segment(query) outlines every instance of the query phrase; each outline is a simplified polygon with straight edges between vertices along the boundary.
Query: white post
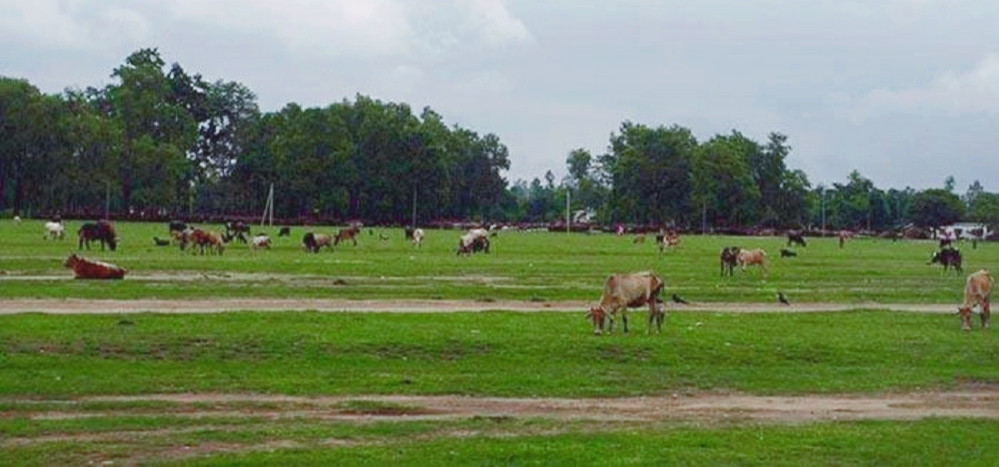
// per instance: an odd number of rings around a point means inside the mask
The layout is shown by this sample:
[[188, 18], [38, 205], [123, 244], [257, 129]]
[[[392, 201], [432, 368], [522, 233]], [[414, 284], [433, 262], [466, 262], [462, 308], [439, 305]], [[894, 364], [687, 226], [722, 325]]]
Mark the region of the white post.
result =
[[567, 234], [571, 232], [571, 201], [571, 188], [567, 188], [566, 205], [566, 212], [567, 230]]
[[270, 226], [273, 227], [273, 193], [274, 187], [272, 182], [270, 186], [268, 195], [261, 221], [261, 227], [264, 227], [265, 221], [269, 220]]

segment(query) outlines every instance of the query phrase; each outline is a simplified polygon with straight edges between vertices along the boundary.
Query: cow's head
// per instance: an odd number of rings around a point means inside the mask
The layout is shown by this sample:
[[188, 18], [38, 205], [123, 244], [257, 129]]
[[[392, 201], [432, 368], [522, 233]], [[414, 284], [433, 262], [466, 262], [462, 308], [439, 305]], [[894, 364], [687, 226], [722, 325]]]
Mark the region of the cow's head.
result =
[[941, 263], [942, 259], [941, 251], [937, 251], [932, 253], [930, 258], [927, 264], [940, 263]]
[[969, 306], [962, 306], [958, 308], [958, 314], [960, 315], [961, 323], [961, 329], [964, 331], [971, 331], [971, 322], [972, 308]]
[[116, 249], [117, 243], [117, 239], [116, 237], [112, 237], [107, 240], [107, 242], [108, 246], [111, 251], [115, 251]]
[[595, 335], [601, 335], [605, 327], [607, 320], [607, 314], [601, 307], [591, 307], [585, 317], [592, 322]]

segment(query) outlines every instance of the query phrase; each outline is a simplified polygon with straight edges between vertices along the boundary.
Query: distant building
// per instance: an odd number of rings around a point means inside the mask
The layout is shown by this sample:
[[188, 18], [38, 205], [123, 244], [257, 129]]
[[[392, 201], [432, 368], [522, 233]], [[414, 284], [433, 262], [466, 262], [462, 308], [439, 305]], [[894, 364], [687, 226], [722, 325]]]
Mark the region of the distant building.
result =
[[988, 225], [977, 223], [956, 223], [951, 225], [938, 228], [934, 233], [934, 238], [945, 238], [971, 240], [983, 240], [991, 234]]

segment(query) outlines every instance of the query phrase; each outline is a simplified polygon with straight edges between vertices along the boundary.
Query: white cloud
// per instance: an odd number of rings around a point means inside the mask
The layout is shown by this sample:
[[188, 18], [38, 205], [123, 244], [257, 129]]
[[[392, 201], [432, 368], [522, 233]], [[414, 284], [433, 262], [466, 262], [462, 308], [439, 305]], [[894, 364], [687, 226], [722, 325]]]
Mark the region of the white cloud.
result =
[[131, 43], [145, 39], [148, 34], [148, 22], [144, 16], [130, 9], [113, 6], [110, 2], [92, 2], [84, 0], [36, 0], [29, 2], [3, 2], [0, 6], [0, 34], [19, 43], [37, 47], [60, 49], [96, 49], [102, 47]]
[[833, 97], [839, 108], [838, 114], [854, 122], [858, 122], [889, 114], [906, 113], [942, 113], [951, 117], [962, 115], [976, 114], [999, 115], [999, 55], [992, 54], [987, 56], [969, 70], [962, 72], [949, 72], [942, 74], [924, 86], [897, 89], [883, 88], [874, 89], [856, 100], [840, 95]]

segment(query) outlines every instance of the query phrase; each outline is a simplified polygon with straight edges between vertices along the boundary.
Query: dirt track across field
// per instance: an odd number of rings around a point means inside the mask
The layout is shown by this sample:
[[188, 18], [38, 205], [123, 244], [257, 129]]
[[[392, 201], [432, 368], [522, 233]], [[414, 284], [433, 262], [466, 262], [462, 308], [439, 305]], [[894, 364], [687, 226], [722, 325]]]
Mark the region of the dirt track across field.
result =
[[[527, 301], [419, 300], [354, 300], [332, 299], [216, 299], [164, 300], [148, 299], [126, 300], [42, 299], [0, 299], [0, 315], [33, 312], [57, 314], [109, 314], [146, 312], [167, 313], [212, 313], [248, 310], [273, 311], [370, 312], [419, 313], [452, 312], [475, 312], [499, 310], [521, 312], [583, 312], [593, 303], [585, 301], [535, 302]], [[755, 313], [778, 312], [836, 312], [856, 310], [887, 310], [924, 313], [955, 313], [955, 304], [815, 303], [796, 303], [789, 306], [757, 303], [702, 303], [686, 305], [669, 305], [670, 311], [687, 312], [736, 312]]]

